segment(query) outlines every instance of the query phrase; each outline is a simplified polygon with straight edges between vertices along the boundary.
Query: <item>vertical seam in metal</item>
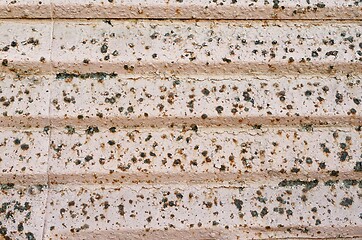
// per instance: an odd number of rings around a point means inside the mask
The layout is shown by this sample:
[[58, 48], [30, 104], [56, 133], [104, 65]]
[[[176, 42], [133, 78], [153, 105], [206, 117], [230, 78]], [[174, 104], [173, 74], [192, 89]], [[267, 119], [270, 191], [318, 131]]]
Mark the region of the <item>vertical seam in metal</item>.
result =
[[[45, 239], [46, 228], [49, 212], [48, 208], [49, 202], [49, 193], [50, 189], [49, 172], [50, 151], [51, 142], [52, 136], [52, 128], [51, 115], [50, 117], [51, 111], [51, 104], [52, 88], [53, 84], [52, 79], [48, 77], [47, 79], [48, 83], [49, 98], [48, 99], [48, 108], [47, 121], [49, 129], [48, 139], [47, 154], [47, 171], [46, 175], [47, 185], [47, 189], [45, 205], [44, 212], [45, 210], [44, 218], [42, 235], [42, 239]], [[50, 47], [49, 51], [50, 51], [49, 57], [50, 67], [50, 76], [54, 76], [53, 67], [52, 53], [53, 43], [54, 23], [53, 12], [53, 5], [51, 0], [50, 1], [50, 16], [51, 20], [50, 39]]]

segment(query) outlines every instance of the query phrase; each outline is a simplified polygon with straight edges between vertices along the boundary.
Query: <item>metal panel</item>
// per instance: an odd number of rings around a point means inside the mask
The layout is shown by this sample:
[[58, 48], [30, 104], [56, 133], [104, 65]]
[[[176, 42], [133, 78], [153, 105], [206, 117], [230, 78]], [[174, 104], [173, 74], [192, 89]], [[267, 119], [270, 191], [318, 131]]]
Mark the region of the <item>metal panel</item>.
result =
[[102, 19], [107, 18], [120, 18], [124, 19], [131, 18], [168, 19], [278, 19], [362, 19], [361, 2], [357, 0], [291, 0], [265, 1], [249, 0], [169, 0], [44, 0], [40, 1], [36, 0], [2, 0], [0, 3], [0, 18], [98, 18]]
[[281, 239], [312, 239], [362, 238], [362, 132], [361, 102], [362, 98], [362, 44], [361, 1], [340, 1], [240, 1], [162, 1], [101, 1], [69, 0], [35, 1], [31, 0], [17, 1], [4, 0], [0, 4], [0, 158], [0, 239]]

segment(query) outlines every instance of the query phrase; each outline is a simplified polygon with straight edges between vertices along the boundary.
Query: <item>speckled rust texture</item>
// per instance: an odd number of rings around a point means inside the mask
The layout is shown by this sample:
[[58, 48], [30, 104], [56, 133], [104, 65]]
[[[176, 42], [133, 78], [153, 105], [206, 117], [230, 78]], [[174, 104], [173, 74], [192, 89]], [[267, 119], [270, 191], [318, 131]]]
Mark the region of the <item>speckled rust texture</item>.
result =
[[292, 1], [282, 0], [264, 1], [232, 0], [228, 1], [190, 0], [93, 0], [5, 0], [0, 3], [0, 239], [281, 239], [338, 239], [362, 237], [362, 203], [361, 199], [362, 177], [362, 45], [361, 0]]

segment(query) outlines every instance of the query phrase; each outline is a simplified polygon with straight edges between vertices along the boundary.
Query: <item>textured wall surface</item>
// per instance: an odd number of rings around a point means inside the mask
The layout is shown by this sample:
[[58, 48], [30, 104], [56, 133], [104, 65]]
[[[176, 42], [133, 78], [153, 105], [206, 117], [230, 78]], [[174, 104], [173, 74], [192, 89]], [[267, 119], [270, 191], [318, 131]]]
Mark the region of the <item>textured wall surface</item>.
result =
[[362, 0], [96, 0], [0, 0], [0, 239], [270, 239], [362, 239]]

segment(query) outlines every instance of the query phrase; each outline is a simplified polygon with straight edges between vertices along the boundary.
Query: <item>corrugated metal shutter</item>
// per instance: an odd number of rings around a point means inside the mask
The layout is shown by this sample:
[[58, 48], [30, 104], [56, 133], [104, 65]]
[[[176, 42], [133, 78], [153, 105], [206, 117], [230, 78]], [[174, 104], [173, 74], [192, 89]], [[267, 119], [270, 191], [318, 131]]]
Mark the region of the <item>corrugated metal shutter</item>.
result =
[[271, 1], [237, 0], [1, 0], [0, 8], [0, 239], [182, 239], [355, 238], [362, 237], [362, 203], [361, 199], [362, 175], [361, 107], [362, 95], [362, 2], [358, 0], [275, 0]]

